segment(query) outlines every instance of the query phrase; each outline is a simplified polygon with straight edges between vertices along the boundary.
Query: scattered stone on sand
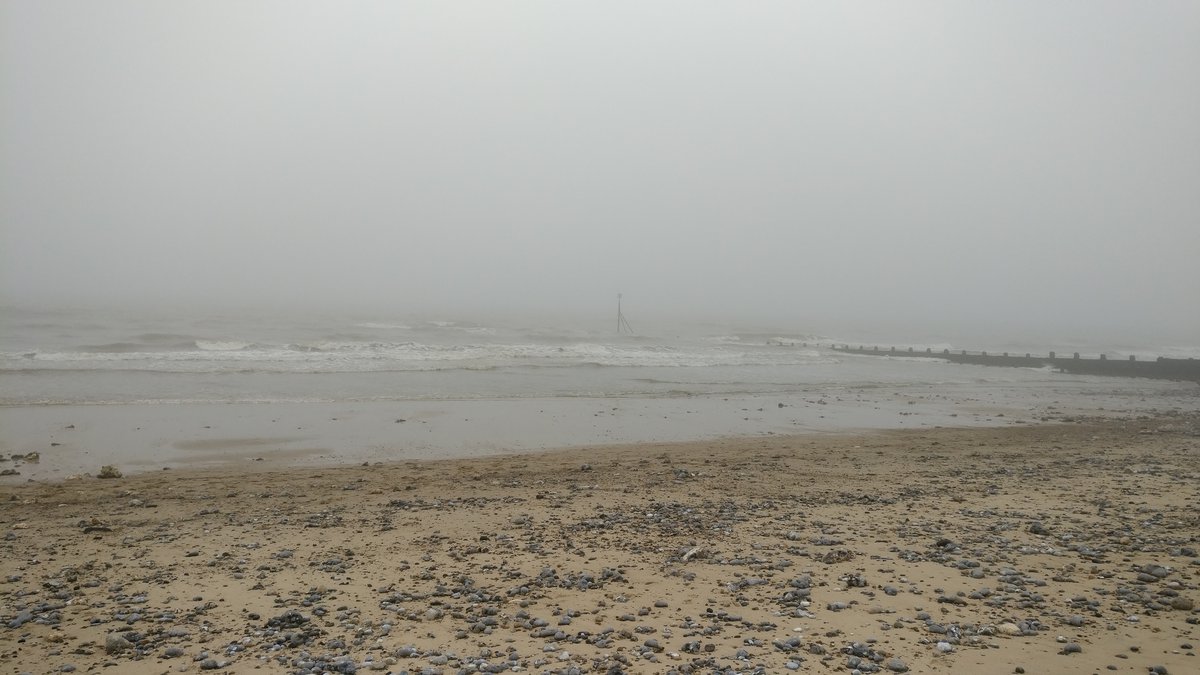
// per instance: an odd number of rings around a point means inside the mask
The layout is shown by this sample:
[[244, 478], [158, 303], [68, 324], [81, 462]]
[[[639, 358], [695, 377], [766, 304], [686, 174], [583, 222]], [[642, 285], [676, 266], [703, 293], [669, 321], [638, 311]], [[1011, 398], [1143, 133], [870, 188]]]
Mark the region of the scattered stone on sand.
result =
[[1200, 619], [1192, 600], [1200, 590], [1200, 520], [1200, 448], [1191, 415], [1171, 416], [1177, 431], [1140, 434], [1149, 421], [1003, 429], [892, 432], [853, 437], [791, 437], [574, 451], [473, 460], [251, 473], [180, 471], [126, 477], [118, 483], [90, 481], [4, 486], [0, 520], [0, 652], [12, 672], [131, 671], [338, 673], [576, 673], [969, 672], [984, 658], [995, 672], [1023, 673], [1036, 660], [1074, 671], [1194, 672]]

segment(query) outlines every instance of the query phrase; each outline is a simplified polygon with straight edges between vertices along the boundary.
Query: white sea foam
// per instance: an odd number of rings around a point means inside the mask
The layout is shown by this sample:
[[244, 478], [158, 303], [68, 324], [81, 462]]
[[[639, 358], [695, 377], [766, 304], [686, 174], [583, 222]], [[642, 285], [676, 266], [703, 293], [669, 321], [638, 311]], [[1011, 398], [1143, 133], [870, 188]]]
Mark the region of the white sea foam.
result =
[[353, 324], [353, 327], [383, 330], [388, 330], [411, 331], [412, 327], [406, 324], [375, 322], [363, 322]]
[[254, 343], [239, 341], [205, 340], [196, 339], [195, 344], [198, 349], [204, 351], [236, 351], [248, 349]]
[[584, 366], [623, 367], [696, 367], [794, 365], [829, 361], [816, 350], [736, 347], [698, 344], [570, 342], [565, 344], [476, 342], [464, 344], [328, 340], [272, 346], [240, 341], [196, 341], [196, 348], [167, 351], [62, 351], [0, 354], [0, 370], [30, 369], [31, 361], [48, 368], [149, 370], [215, 372], [251, 369], [285, 372], [357, 372], [377, 370], [437, 370], [449, 368], [484, 369], [511, 367], [561, 367]]
[[735, 335], [718, 335], [716, 336], [707, 336], [700, 338], [701, 342], [720, 344], [739, 344], [743, 342], [741, 336]]

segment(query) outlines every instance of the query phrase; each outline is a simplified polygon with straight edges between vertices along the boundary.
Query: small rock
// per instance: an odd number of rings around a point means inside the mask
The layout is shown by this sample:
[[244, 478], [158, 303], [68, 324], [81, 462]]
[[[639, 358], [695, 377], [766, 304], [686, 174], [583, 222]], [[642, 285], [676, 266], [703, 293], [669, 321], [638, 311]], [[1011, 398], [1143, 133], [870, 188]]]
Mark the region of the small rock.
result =
[[10, 629], [19, 628], [25, 623], [34, 619], [33, 613], [28, 610], [24, 610], [20, 612], [11, 620], [7, 624]]
[[100, 470], [97, 477], [101, 479], [110, 479], [121, 478], [123, 474], [113, 465], [103, 465]]
[[108, 654], [117, 654], [129, 650], [133, 648], [133, 644], [124, 637], [118, 634], [113, 633], [108, 635], [105, 640], [105, 652]]

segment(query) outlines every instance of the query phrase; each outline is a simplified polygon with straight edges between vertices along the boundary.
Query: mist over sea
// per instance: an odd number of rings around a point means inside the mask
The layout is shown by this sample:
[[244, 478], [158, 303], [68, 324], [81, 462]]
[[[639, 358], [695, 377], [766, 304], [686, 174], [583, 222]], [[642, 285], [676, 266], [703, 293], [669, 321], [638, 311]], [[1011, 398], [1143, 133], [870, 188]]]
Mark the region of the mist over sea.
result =
[[6, 308], [0, 331], [0, 405], [238, 402], [306, 402], [583, 397], [655, 397], [789, 393], [820, 385], [855, 387], [988, 383], [1013, 385], [1069, 382], [1072, 377], [1044, 369], [981, 368], [921, 359], [854, 357], [830, 351], [830, 344], [847, 342], [941, 349], [1082, 350], [1090, 354], [1107, 353], [1111, 358], [1200, 355], [1200, 348], [1156, 345], [959, 344], [943, 341], [889, 341], [886, 336], [826, 335], [815, 330], [695, 323], [643, 324], [635, 334], [618, 334], [615, 323], [599, 316], [592, 321], [545, 316], [518, 320], [426, 316], [216, 313], [28, 309]]

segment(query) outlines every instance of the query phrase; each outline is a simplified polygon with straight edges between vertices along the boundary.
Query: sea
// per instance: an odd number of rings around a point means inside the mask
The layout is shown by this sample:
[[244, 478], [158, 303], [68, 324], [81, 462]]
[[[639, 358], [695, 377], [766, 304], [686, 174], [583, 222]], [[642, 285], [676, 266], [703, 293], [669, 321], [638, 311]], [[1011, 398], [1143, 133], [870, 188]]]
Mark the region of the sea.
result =
[[[879, 430], [1062, 423], [1098, 416], [1143, 419], [1200, 409], [1200, 387], [1196, 383], [1066, 374], [1046, 368], [987, 367], [906, 355], [908, 351], [981, 348], [1019, 353], [1057, 350], [1153, 359], [1155, 349], [1142, 345], [959, 344], [946, 340], [889, 341], [886, 336], [831, 334], [816, 327], [693, 321], [630, 321], [636, 332], [620, 331], [614, 317], [416, 315], [362, 312], [89, 309], [5, 308], [0, 316], [0, 483], [72, 479], [115, 466], [127, 474], [181, 468], [328, 466], [468, 457], [582, 447]], [[852, 355], [832, 348], [841, 345], [897, 347], [897, 356]]]
[[[637, 333], [619, 332], [612, 316], [588, 321], [547, 316], [516, 320], [457, 316], [417, 316], [362, 313], [171, 311], [5, 307], [0, 312], [0, 406], [447, 400], [588, 397], [594, 398], [726, 396], [797, 393], [821, 386], [852, 388], [961, 385], [1050, 386], [1110, 379], [1068, 375], [1045, 368], [993, 368], [946, 363], [935, 359], [853, 356], [830, 349], [842, 344], [924, 349], [1005, 349], [1005, 345], [956, 344], [948, 341], [889, 341], [884, 335], [829, 335], [814, 327], [743, 326], [699, 321], [645, 325]], [[1200, 355], [1200, 346], [1122, 345], [1109, 346], [1083, 345], [1086, 354], [1106, 353], [1111, 358]], [[1077, 344], [1012, 344], [1013, 353], [1080, 350]]]

